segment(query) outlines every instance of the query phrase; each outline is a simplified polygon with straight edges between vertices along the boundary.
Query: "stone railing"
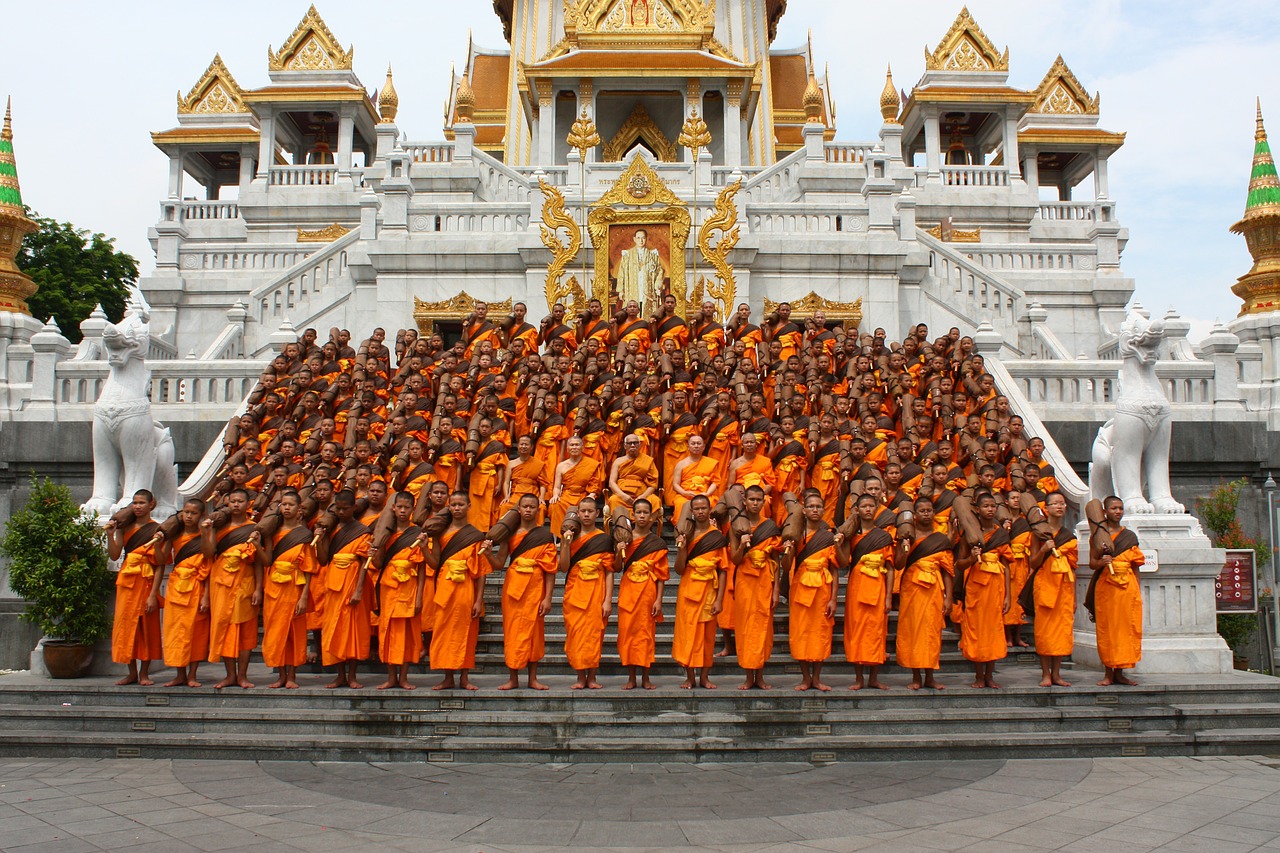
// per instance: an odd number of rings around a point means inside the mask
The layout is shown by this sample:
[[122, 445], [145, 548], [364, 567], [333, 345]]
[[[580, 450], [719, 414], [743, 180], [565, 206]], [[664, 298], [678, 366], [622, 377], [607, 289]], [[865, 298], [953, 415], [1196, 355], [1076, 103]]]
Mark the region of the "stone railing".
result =
[[[570, 185], [570, 166], [544, 166], [542, 167], [516, 167], [515, 171], [523, 177], [531, 186], [537, 183], [533, 175], [540, 172], [549, 185], [557, 187], [564, 187]], [[575, 167], [573, 171], [575, 185], [577, 183], [578, 171]]]
[[229, 220], [237, 219], [239, 215], [239, 206], [237, 201], [226, 201], [215, 200], [211, 201], [193, 201], [182, 202], [181, 214], [184, 221]]
[[734, 179], [735, 172], [743, 178], [744, 184], [749, 182], [762, 172], [763, 168], [755, 167], [740, 167], [714, 166], [711, 170], [711, 185], [715, 187], [725, 187]]
[[312, 314], [310, 310], [313, 297], [327, 290], [332, 283], [340, 280], [351, 281], [347, 273], [347, 249], [360, 239], [360, 231], [353, 230], [296, 264], [283, 271], [280, 275], [254, 290], [250, 295], [249, 304], [256, 309], [258, 323], [273, 323], [286, 318], [305, 323]]
[[990, 246], [979, 244], [966, 244], [963, 250], [964, 254], [985, 268], [1013, 272], [1074, 271], [1094, 271], [1097, 267], [1097, 249], [1091, 244], [1078, 245]]
[[825, 210], [814, 210], [813, 205], [773, 205], [766, 204], [752, 206], [747, 216], [748, 226], [752, 233], [809, 233], [864, 232], [868, 231], [868, 215], [852, 213], [845, 207], [835, 206]]
[[268, 186], [328, 186], [334, 183], [337, 172], [337, 167], [333, 165], [305, 165], [301, 166], [272, 166], [268, 173]]
[[1001, 187], [1009, 186], [1009, 177], [1008, 168], [1001, 166], [941, 166], [941, 172], [943, 183], [947, 186]]
[[406, 143], [401, 147], [409, 156], [412, 162], [419, 163], [449, 163], [453, 161], [454, 145], [447, 142], [445, 143]]
[[272, 270], [288, 268], [309, 256], [312, 252], [295, 247], [283, 248], [276, 249], [256, 249], [252, 250], [240, 249], [208, 249], [201, 251], [181, 252], [179, 259], [180, 268], [185, 271], [258, 270]]
[[[1104, 421], [1112, 416], [1119, 389], [1117, 362], [1097, 359], [1058, 361], [1004, 359], [1003, 364], [1020, 394], [1053, 420], [1072, 421]], [[1162, 360], [1156, 364], [1156, 372], [1178, 420], [1201, 420], [1215, 405], [1217, 394], [1217, 366], [1209, 361], [1178, 361]]]
[[529, 198], [530, 184], [528, 179], [510, 167], [480, 149], [474, 149], [472, 155], [477, 167], [482, 187], [482, 200], [489, 202], [513, 201], [527, 203]]
[[1049, 221], [1091, 222], [1096, 220], [1095, 205], [1091, 202], [1040, 202], [1038, 212], [1040, 220]]
[[243, 358], [245, 354], [244, 339], [245, 324], [248, 312], [244, 303], [238, 299], [226, 313], [228, 323], [200, 356], [201, 361]]
[[804, 166], [806, 153], [803, 148], [794, 152], [758, 174], [744, 184], [744, 195], [748, 203], [758, 203], [770, 201], [792, 201], [798, 198], [798, 177]]
[[[152, 375], [147, 391], [157, 420], [200, 420], [216, 412], [228, 417], [248, 394], [269, 361], [237, 358], [220, 360], [185, 359], [147, 362]], [[55, 395], [59, 421], [91, 420], [93, 407], [109, 374], [109, 365], [104, 361], [80, 361], [64, 360], [57, 364], [54, 371]]]
[[148, 343], [148, 353], [147, 358], [150, 360], [169, 360], [177, 357], [177, 349], [176, 345], [155, 336], [149, 336]]
[[483, 204], [434, 205], [429, 212], [411, 213], [409, 219], [411, 230], [415, 232], [445, 232], [516, 233], [528, 230], [530, 213], [528, 205], [509, 205], [503, 211], [500, 205]]
[[824, 149], [826, 162], [833, 163], [863, 163], [871, 153], [878, 143], [826, 143]]
[[939, 289], [935, 298], [974, 325], [983, 320], [1000, 320], [996, 325], [1009, 326], [1019, 318], [1024, 294], [1021, 290], [1005, 282], [958, 251], [953, 244], [944, 244], [922, 229], [917, 229], [917, 237], [929, 252], [929, 266]]

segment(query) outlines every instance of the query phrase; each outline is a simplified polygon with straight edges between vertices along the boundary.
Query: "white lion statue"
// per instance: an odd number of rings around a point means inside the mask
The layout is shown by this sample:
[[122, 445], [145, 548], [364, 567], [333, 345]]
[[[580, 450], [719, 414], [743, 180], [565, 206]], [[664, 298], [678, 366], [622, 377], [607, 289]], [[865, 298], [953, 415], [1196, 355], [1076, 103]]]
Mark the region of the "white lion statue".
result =
[[1089, 488], [1093, 497], [1100, 500], [1112, 493], [1123, 500], [1126, 514], [1183, 514], [1186, 508], [1172, 498], [1169, 475], [1169, 460], [1172, 420], [1170, 403], [1154, 371], [1164, 334], [1164, 323], [1161, 319], [1150, 320], [1131, 309], [1121, 327], [1119, 335], [1120, 373], [1115, 416], [1101, 427], [1093, 446]]
[[148, 387], [150, 372], [145, 360], [149, 349], [149, 329], [150, 307], [138, 288], [131, 286], [125, 316], [119, 325], [107, 324], [102, 336], [110, 372], [94, 408], [92, 439], [94, 466], [94, 484], [92, 498], [83, 506], [86, 511], [107, 515], [127, 505], [138, 490], [147, 489], [154, 493], [157, 502], [156, 517], [165, 519], [174, 512], [177, 498], [177, 472], [174, 460], [174, 447], [169, 430], [152, 419]]

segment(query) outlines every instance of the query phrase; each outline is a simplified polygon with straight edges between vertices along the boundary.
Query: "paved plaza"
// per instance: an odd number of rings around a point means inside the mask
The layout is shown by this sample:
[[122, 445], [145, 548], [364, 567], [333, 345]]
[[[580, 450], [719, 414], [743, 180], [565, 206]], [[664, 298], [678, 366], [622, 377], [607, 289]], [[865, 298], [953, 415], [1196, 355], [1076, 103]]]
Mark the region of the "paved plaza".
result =
[[664, 764], [468, 765], [110, 760], [0, 760], [0, 847], [7, 851], [303, 851], [378, 850], [530, 853], [554, 850], [786, 851], [923, 850], [1024, 851], [1240, 851], [1280, 849], [1280, 758], [1256, 757], [1029, 760], [1012, 761], [845, 763], [822, 767], [796, 764]]

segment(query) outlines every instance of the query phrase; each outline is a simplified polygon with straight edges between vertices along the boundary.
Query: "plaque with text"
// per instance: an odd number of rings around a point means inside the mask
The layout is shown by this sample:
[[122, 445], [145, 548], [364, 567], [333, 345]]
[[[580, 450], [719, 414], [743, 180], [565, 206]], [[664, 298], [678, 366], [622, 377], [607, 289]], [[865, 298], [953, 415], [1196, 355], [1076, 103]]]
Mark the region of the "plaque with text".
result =
[[1216, 608], [1218, 613], [1257, 613], [1257, 594], [1255, 552], [1250, 549], [1227, 549], [1224, 567], [1215, 583]]

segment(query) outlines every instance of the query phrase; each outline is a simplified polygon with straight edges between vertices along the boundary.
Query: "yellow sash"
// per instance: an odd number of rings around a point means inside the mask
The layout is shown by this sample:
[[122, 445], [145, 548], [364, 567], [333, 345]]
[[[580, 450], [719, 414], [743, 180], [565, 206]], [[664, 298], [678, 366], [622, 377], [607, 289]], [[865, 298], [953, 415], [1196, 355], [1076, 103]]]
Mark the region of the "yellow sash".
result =
[[297, 571], [298, 563], [294, 560], [279, 559], [273, 562], [271, 569], [270, 579], [273, 583], [282, 584], [293, 583], [300, 586], [305, 582], [302, 573]]
[[386, 566], [382, 580], [384, 584], [390, 588], [398, 587], [402, 583], [409, 581], [417, 576], [416, 565], [415, 561], [400, 559], [393, 559]]
[[445, 561], [441, 567], [441, 577], [453, 583], [462, 583], [466, 581], [468, 576], [468, 563], [465, 557], [459, 557]]

